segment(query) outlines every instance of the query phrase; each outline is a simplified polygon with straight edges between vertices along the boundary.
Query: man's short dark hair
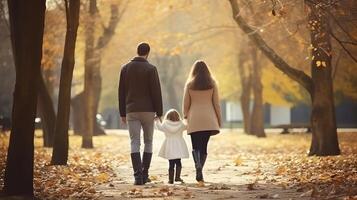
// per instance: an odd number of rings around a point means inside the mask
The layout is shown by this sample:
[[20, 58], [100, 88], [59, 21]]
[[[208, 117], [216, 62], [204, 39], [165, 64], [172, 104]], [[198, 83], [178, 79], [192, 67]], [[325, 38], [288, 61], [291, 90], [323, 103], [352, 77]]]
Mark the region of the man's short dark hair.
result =
[[137, 48], [137, 53], [139, 56], [143, 56], [148, 55], [150, 51], [150, 47], [149, 44], [142, 42], [144, 43], [140, 43]]

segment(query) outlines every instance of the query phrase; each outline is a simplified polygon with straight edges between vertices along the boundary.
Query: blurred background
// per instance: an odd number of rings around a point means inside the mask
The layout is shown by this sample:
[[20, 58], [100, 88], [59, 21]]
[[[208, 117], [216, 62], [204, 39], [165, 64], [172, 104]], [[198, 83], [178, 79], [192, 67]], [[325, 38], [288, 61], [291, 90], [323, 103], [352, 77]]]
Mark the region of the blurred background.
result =
[[[300, 86], [274, 67], [272, 63], [249, 42], [247, 37], [237, 26], [232, 17], [231, 8], [228, 1], [198, 0], [96, 0], [96, 13], [92, 13], [87, 9], [89, 1], [82, 1], [76, 51], [75, 69], [72, 84], [71, 127], [81, 132], [80, 122], [83, 118], [83, 96], [86, 65], [96, 65], [94, 73], [97, 99], [97, 132], [102, 133], [102, 129], [114, 129], [123, 128], [119, 122], [117, 93], [118, 89], [119, 73], [122, 66], [136, 55], [136, 47], [139, 42], [145, 41], [151, 45], [150, 62], [157, 66], [161, 80], [164, 105], [164, 110], [171, 108], [181, 110], [183, 90], [190, 68], [196, 60], [201, 59], [207, 62], [219, 85], [224, 122], [226, 128], [243, 127], [243, 110], [247, 108], [252, 111], [254, 103], [253, 91], [245, 90], [259, 81], [262, 85], [262, 96], [265, 127], [276, 127], [289, 124], [301, 126], [310, 122], [310, 98], [308, 93]], [[253, 0], [242, 4], [241, 13], [250, 25], [256, 29], [272, 48], [292, 66], [310, 74], [311, 57], [310, 34], [306, 24], [306, 8], [303, 1], [293, 1], [289, 0], [269, 1]], [[338, 127], [357, 127], [357, 66], [351, 55], [357, 55], [356, 44], [345, 43], [343, 47], [338, 40], [332, 39], [333, 51], [333, 73], [337, 123]], [[43, 83], [46, 89], [42, 93], [48, 93], [52, 107], [56, 111], [66, 23], [63, 1], [49, 0], [47, 4], [42, 64]], [[5, 0], [0, 0], [0, 114], [3, 128], [11, 123], [12, 96], [15, 80], [15, 70], [13, 62]], [[356, 17], [357, 3], [352, 0], [344, 0], [335, 14], [336, 18], [331, 23], [332, 29], [341, 42], [351, 37], [355, 39], [357, 34]], [[39, 105], [37, 124], [41, 127], [41, 105]], [[43, 102], [42, 110], [48, 109]], [[85, 57], [91, 52], [92, 57]]]

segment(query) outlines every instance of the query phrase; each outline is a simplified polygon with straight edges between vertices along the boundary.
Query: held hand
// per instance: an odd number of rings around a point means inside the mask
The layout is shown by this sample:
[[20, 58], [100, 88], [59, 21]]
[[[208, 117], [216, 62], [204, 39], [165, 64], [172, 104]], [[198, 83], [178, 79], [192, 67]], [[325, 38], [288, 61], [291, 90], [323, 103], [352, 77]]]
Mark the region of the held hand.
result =
[[159, 120], [161, 124], [162, 122], [162, 121], [161, 117], [156, 116], [154, 119], [155, 121]]
[[127, 122], [126, 117], [121, 117], [121, 121], [124, 125], [128, 123]]

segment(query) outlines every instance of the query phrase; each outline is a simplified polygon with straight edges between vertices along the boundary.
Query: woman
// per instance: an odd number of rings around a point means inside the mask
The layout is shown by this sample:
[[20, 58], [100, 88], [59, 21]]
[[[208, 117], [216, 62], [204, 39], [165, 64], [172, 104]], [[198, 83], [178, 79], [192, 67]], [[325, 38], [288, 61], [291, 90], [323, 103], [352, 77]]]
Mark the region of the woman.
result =
[[183, 103], [183, 110], [184, 118], [187, 119], [187, 132], [191, 137], [193, 151], [192, 152], [195, 164], [196, 172], [196, 179], [199, 183], [204, 181], [202, 171], [204, 165], [207, 157], [207, 146], [210, 136], [220, 133], [221, 121], [221, 112], [217, 86], [216, 82], [212, 76], [207, 65], [202, 61], [196, 61], [192, 68], [185, 87]]

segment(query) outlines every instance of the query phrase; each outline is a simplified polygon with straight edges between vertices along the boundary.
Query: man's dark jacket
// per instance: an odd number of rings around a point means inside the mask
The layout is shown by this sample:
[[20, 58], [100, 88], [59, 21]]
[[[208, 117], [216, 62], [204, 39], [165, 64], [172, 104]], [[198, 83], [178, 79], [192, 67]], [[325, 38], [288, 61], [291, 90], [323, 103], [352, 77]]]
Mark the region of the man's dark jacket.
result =
[[156, 112], [157, 116], [161, 117], [163, 112], [162, 99], [161, 89], [160, 82], [157, 70], [155, 66], [150, 64], [145, 58], [140, 57], [136, 57], [128, 63], [122, 67], [120, 75], [118, 96], [119, 100], [119, 108], [121, 117], [125, 117], [127, 113], [134, 112]]

